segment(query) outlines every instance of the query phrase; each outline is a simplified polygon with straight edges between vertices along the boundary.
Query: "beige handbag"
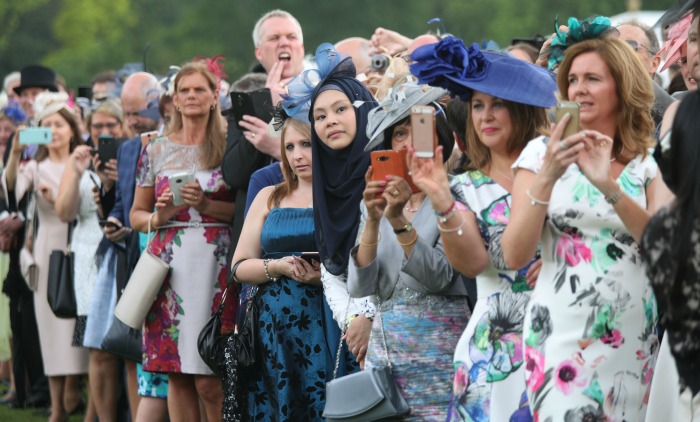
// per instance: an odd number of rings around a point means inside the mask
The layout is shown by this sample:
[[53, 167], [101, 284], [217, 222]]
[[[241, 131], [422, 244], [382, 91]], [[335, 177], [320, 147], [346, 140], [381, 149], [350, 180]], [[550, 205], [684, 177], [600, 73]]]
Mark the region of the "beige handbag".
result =
[[116, 317], [130, 327], [140, 330], [170, 268], [169, 264], [148, 251], [151, 239], [151, 221], [154, 214], [150, 215], [148, 222], [148, 242], [132, 273], [126, 286], [115, 308], [114, 313]]
[[38, 282], [38, 278], [37, 267], [33, 256], [31, 252], [26, 248], [22, 247], [19, 254], [20, 271], [29, 289], [33, 292], [37, 290]]

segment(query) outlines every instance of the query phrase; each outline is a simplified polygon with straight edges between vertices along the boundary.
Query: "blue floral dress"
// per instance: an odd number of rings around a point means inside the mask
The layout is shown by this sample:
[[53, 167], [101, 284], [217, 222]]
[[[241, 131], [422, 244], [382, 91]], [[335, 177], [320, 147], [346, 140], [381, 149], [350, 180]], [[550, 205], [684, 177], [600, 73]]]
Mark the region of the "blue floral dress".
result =
[[[649, 281], [640, 260], [638, 246], [611, 205], [606, 202], [602, 193], [590, 183], [576, 165], [572, 163], [554, 186], [542, 236], [542, 268], [527, 311], [524, 331], [527, 391], [531, 409], [536, 420], [571, 421], [586, 420], [643, 421], [659, 343], [656, 330], [657, 316], [656, 301]], [[624, 193], [646, 209], [646, 188], [656, 175], [657, 166], [651, 157], [636, 156], [624, 169], [617, 180]], [[547, 138], [541, 137], [530, 142], [513, 166], [538, 172], [545, 156]]]
[[448, 420], [453, 421], [531, 421], [525, 394], [524, 359], [522, 335], [526, 307], [530, 299], [531, 288], [526, 284], [527, 267], [519, 271], [508, 270], [502, 257], [500, 239], [510, 216], [511, 194], [479, 170], [458, 175], [451, 181], [459, 200], [475, 213], [482, 237], [489, 252], [490, 264], [476, 279], [478, 296], [472, 316], [457, 345], [454, 355], [455, 376]]

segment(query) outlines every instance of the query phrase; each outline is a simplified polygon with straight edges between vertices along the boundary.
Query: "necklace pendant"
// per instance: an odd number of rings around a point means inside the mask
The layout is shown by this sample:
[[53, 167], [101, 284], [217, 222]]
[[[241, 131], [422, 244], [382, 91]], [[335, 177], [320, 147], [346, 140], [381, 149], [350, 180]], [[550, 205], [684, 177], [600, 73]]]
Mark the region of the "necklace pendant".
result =
[[462, 236], [463, 232], [462, 228], [460, 227], [457, 232], [458, 237], [459, 236]]

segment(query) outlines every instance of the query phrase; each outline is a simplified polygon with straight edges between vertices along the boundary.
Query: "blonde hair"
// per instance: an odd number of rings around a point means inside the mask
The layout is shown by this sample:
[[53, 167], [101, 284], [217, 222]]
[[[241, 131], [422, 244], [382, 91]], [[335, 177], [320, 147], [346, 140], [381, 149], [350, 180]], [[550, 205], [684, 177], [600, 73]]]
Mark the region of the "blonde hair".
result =
[[[224, 131], [223, 121], [217, 97], [213, 108], [210, 112], [206, 128], [205, 142], [202, 145], [200, 163], [204, 169], [213, 169], [222, 164], [226, 143], [226, 139]], [[217, 78], [207, 67], [203, 61], [197, 61], [188, 63], [182, 67], [175, 77], [174, 84], [174, 96], [177, 95], [178, 85], [183, 77], [198, 73], [204, 76], [216, 99], [217, 95]], [[168, 129], [168, 134], [180, 131], [183, 127], [181, 112], [176, 109], [174, 113]]]
[[573, 45], [567, 49], [563, 60], [558, 71], [557, 82], [561, 96], [564, 100], [568, 100], [569, 74], [574, 59], [582, 54], [592, 52], [597, 53], [606, 64], [615, 82], [618, 105], [613, 150], [613, 156], [619, 162], [626, 164], [631, 159], [622, 155], [623, 149], [635, 156], [641, 154], [646, 157], [649, 148], [654, 146], [653, 132], [655, 128], [651, 113], [654, 96], [652, 81], [634, 51], [626, 42], [614, 37], [607, 37], [600, 39], [591, 39]]
[[296, 130], [310, 141], [311, 137], [311, 129], [309, 125], [293, 118], [287, 118], [282, 129], [281, 138], [281, 165], [284, 181], [277, 185], [275, 189], [268, 199], [268, 208], [279, 207], [281, 201], [292, 193], [298, 186], [298, 179], [294, 174], [290, 164], [286, 155], [285, 146], [285, 140], [288, 128], [292, 128]]
[[89, 130], [92, 124], [92, 118], [94, 114], [98, 113], [108, 115], [116, 118], [120, 125], [122, 125], [122, 131], [123, 129], [123, 112], [120, 100], [116, 98], [111, 98], [100, 102], [95, 108], [91, 110], [86, 119], [86, 124]]

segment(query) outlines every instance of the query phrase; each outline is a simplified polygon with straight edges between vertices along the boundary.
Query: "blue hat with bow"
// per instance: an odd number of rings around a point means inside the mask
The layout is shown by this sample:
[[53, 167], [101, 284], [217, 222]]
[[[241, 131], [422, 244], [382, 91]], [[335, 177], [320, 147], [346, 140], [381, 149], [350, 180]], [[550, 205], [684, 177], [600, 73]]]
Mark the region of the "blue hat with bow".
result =
[[476, 43], [467, 48], [461, 39], [451, 36], [443, 39], [437, 43], [420, 47], [411, 54], [410, 70], [418, 79], [419, 83], [443, 88], [467, 101], [475, 90], [505, 100], [545, 108], [553, 107], [557, 101], [555, 95], [557, 88], [554, 74], [541, 67], [500, 53], [481, 51]]

